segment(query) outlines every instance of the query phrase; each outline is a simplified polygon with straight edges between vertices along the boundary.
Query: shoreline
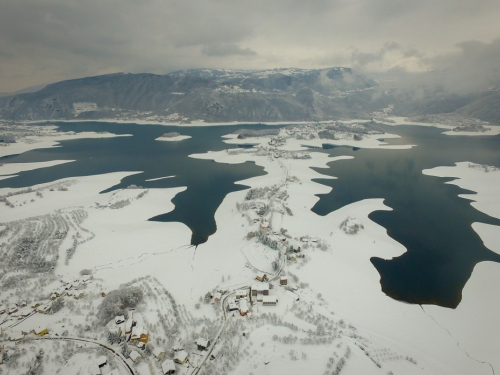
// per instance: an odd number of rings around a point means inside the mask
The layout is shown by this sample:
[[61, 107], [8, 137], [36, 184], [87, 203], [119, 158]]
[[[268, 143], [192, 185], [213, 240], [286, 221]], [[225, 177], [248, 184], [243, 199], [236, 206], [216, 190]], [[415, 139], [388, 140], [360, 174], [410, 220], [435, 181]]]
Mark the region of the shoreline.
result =
[[[27, 124], [39, 124], [59, 122], [69, 123], [76, 122], [96, 122], [147, 125], [172, 126], [181, 127], [203, 127], [220, 126], [251, 125], [275, 126], [284, 125], [296, 125], [316, 123], [322, 124], [329, 123], [336, 120], [312, 121], [282, 121], [248, 122], [240, 121], [218, 122], [206, 122], [202, 120], [189, 123], [168, 123], [160, 121], [148, 120], [138, 120], [134, 119], [128, 120], [103, 119], [95, 120], [71, 120], [61, 120], [51, 121], [47, 120], [29, 121], [21, 122]], [[452, 131], [453, 126], [438, 123], [408, 122], [405, 117], [388, 116], [388, 122], [378, 120], [374, 122], [389, 126], [418, 126], [433, 127], [443, 129], [447, 129], [442, 134], [453, 136], [483, 136], [500, 135], [500, 125], [486, 125], [493, 129], [483, 132], [458, 132]], [[349, 123], [357, 122], [362, 123], [370, 123], [372, 120], [362, 119], [351, 119], [349, 120], [337, 120], [342, 122]]]
[[[297, 307], [304, 303], [319, 322], [329, 317], [334, 322], [347, 321], [334, 343], [353, 349], [353, 356], [346, 364], [346, 372], [387, 374], [389, 370], [399, 374], [435, 373], [453, 375], [461, 373], [491, 374], [488, 365], [476, 362], [478, 358], [500, 368], [497, 339], [500, 334], [496, 324], [497, 299], [488, 285], [490, 279], [496, 280], [497, 265], [479, 264], [465, 287], [462, 303], [456, 310], [407, 304], [391, 299], [381, 291], [379, 274], [369, 261], [372, 256], [390, 259], [404, 253], [407, 249], [388, 235], [386, 229], [369, 219], [369, 214], [380, 209], [390, 211], [383, 198], [367, 199], [350, 204], [321, 217], [310, 210], [319, 199], [317, 195], [329, 193], [331, 188], [318, 183], [314, 179], [336, 178], [314, 171], [311, 167], [325, 168], [331, 162], [353, 158], [349, 156], [333, 157], [304, 147], [302, 140], [290, 140], [277, 149], [283, 153], [299, 151], [309, 154], [310, 158], [298, 159], [256, 154], [258, 149], [234, 149], [188, 155], [190, 157], [234, 164], [252, 161], [263, 167], [267, 174], [236, 182], [257, 190], [275, 186], [285, 191], [288, 197], [270, 202], [275, 209], [270, 218], [271, 228], [280, 235], [282, 227], [297, 244], [304, 235], [328, 245], [325, 250], [313, 242], [302, 242], [304, 258], [283, 265], [286, 273], [296, 275], [303, 284], [293, 295], [277, 287], [280, 298], [278, 306], [268, 307], [255, 305], [252, 319], [242, 321], [247, 324], [265, 313], [275, 314], [289, 324], [296, 324], [301, 330], [314, 332], [319, 325], [299, 319]], [[70, 279], [76, 277], [83, 268], [89, 268], [102, 284], [96, 292], [110, 291], [135, 278], [154, 277], [170, 293], [180, 306], [197, 319], [220, 319], [211, 305], [195, 307], [209, 289], [231, 290], [234, 286], [256, 281], [254, 267], [272, 273], [271, 261], [278, 256], [276, 251], [247, 238], [248, 233], [259, 227], [236, 207], [246, 200], [248, 189], [227, 194], [215, 214], [217, 232], [197, 248], [189, 245], [191, 232], [184, 224], [146, 221], [152, 216], [174, 210], [172, 199], [187, 188], [149, 189], [122, 189], [103, 194], [98, 193], [136, 171], [64, 179], [44, 184], [43, 199], [32, 193], [34, 202], [21, 195], [11, 199], [16, 208], [0, 207], [10, 221], [59, 212], [70, 213], [80, 208], [89, 215], [82, 223], [81, 235], [94, 234], [94, 238], [80, 244], [67, 265], [63, 263], [69, 243], [61, 247], [55, 274]], [[285, 361], [280, 358], [291, 350], [302, 351], [313, 361], [326, 363], [334, 349], [333, 345], [310, 345], [284, 344], [271, 338], [273, 334], [288, 335], [289, 330], [265, 324], [251, 332], [250, 338], [266, 345], [261, 348], [255, 345], [255, 350], [262, 350], [269, 365], [265, 370], [298, 375], [311, 368], [310, 361]], [[470, 168], [471, 178], [451, 181], [464, 184], [469, 180], [480, 188], [482, 182], [489, 187], [483, 193], [472, 196], [480, 208], [491, 209], [492, 196], [498, 196], [496, 181], [480, 182], [476, 175], [482, 170]], [[238, 363], [234, 373], [250, 373], [260, 360], [247, 356]], [[266, 146], [269, 137], [235, 139], [235, 135], [227, 135], [222, 138], [227, 144], [253, 142]], [[340, 228], [347, 217], [364, 226], [357, 234], [349, 235]], [[371, 148], [392, 148], [377, 140], [378, 135], [356, 142], [356, 146]], [[377, 368], [367, 353], [379, 353], [382, 348], [394, 353]], [[38, 316], [37, 321], [57, 327], [61, 314]], [[437, 167], [434, 173], [458, 175], [456, 167]], [[140, 308], [138, 312], [157, 322], [157, 311]], [[49, 185], [65, 182], [68, 190], [49, 191]], [[28, 331], [33, 323], [29, 318], [18, 327]], [[473, 228], [483, 235], [490, 229], [479, 226]], [[279, 211], [285, 203], [292, 215]], [[495, 236], [484, 242], [498, 243]], [[20, 190], [3, 188], [2, 193]], [[414, 358], [418, 365], [404, 358]], [[485, 173], [489, 179], [494, 173]], [[478, 312], [478, 306], [487, 312]], [[269, 351], [275, 345], [276, 353]], [[487, 340], [479, 340], [484, 334]]]

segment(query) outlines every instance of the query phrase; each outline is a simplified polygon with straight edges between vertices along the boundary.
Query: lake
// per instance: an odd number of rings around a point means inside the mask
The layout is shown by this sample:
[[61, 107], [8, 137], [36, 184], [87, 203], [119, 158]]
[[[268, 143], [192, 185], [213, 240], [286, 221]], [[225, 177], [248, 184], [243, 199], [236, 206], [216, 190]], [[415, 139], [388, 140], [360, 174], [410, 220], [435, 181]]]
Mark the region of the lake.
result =
[[[454, 308], [459, 304], [463, 288], [477, 263], [486, 260], [500, 262], [500, 256], [487, 249], [470, 225], [476, 221], [500, 226], [500, 221], [471, 208], [469, 201], [459, 198], [458, 194], [469, 193], [455, 186], [444, 184], [451, 179], [431, 177], [422, 174], [423, 169], [449, 165], [462, 161], [468, 161], [500, 167], [500, 137], [470, 137], [441, 135], [442, 130], [418, 126], [392, 127], [376, 125], [386, 132], [401, 135], [401, 139], [389, 140], [389, 144], [415, 144], [419, 146], [406, 150], [376, 150], [345, 147], [325, 147], [322, 151], [332, 156], [351, 155], [355, 158], [329, 163], [329, 168], [315, 168], [322, 174], [336, 176], [337, 180], [320, 179], [316, 181], [333, 188], [329, 194], [319, 195], [319, 200], [312, 210], [319, 215], [325, 215], [345, 205], [367, 198], [382, 198], [394, 211], [379, 211], [371, 214], [370, 218], [387, 229], [389, 235], [408, 249], [406, 253], [392, 260], [372, 258], [372, 265], [380, 272], [382, 290], [393, 298], [410, 303], [433, 304]], [[2, 159], [3, 162], [13, 163], [58, 160], [77, 160], [73, 162], [39, 170], [23, 172], [17, 177], [0, 181], [0, 187], [25, 187], [69, 177], [92, 175], [122, 171], [145, 171], [125, 178], [106, 192], [136, 184], [148, 188], [163, 188], [187, 186], [187, 190], [174, 197], [175, 210], [149, 220], [184, 223], [192, 230], [191, 244], [202, 244], [216, 231], [215, 212], [228, 193], [246, 188], [233, 182], [264, 174], [263, 168], [251, 163], [232, 165], [190, 158], [190, 154], [239, 147], [223, 143], [221, 136], [242, 128], [264, 129], [268, 126], [251, 125], [200, 127], [178, 127], [88, 122], [83, 123], [55, 123], [64, 131], [107, 131], [117, 134], [130, 134], [134, 136], [102, 139], [84, 139], [60, 142], [62, 147], [36, 150]], [[163, 133], [175, 131], [193, 138], [179, 142], [162, 142], [154, 140]], [[146, 180], [172, 175], [176, 177], [148, 182]]]

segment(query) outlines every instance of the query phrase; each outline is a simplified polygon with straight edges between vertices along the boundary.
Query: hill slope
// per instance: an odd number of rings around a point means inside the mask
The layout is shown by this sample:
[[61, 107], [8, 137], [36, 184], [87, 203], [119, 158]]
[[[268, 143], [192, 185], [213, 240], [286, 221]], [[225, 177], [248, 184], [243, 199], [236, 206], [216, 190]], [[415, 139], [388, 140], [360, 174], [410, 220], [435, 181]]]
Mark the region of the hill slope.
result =
[[209, 122], [232, 121], [288, 121], [317, 120], [344, 117], [366, 118], [372, 110], [383, 108], [388, 103], [386, 95], [377, 95], [376, 101], [373, 94], [377, 86], [376, 82], [366, 77], [356, 74], [350, 68], [332, 68], [317, 70], [291, 69], [278, 69], [258, 71], [216, 70], [195, 70], [175, 72], [165, 75], [121, 73], [64, 81], [48, 85], [37, 92], [20, 94], [0, 99], [0, 116], [5, 119], [18, 120], [70, 119], [79, 118], [154, 118], [165, 121], [179, 121], [202, 120]]

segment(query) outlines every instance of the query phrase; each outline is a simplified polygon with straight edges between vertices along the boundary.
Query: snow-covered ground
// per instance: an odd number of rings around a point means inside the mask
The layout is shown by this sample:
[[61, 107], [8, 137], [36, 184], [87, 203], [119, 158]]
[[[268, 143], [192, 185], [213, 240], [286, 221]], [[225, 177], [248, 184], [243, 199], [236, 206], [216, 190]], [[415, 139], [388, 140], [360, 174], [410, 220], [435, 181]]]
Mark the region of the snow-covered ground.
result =
[[[142, 288], [146, 299], [137, 309], [138, 324], [149, 327], [150, 342], [154, 347], [173, 348], [180, 342], [189, 353], [190, 362], [202, 364], [203, 357], [193, 344], [195, 337], [206, 335], [212, 340], [221, 326], [218, 344], [223, 350], [213, 361], [207, 360], [200, 373], [212, 373], [223, 366], [228, 373], [241, 374], [257, 373], [280, 374], [326, 373], [359, 374], [489, 374], [500, 369], [496, 313], [500, 305], [497, 276], [499, 264], [479, 263], [464, 290], [462, 304], [455, 310], [401, 303], [386, 296], [381, 290], [378, 274], [369, 259], [375, 256], [387, 259], [401, 255], [406, 249], [387, 235], [386, 230], [369, 219], [368, 215], [375, 210], [391, 210], [382, 199], [368, 199], [348, 205], [323, 217], [310, 211], [320, 195], [331, 189], [311, 180], [326, 177], [311, 169], [349, 157], [333, 158], [302, 145], [319, 147], [323, 141], [289, 139], [280, 146], [267, 147], [271, 137], [237, 139], [233, 135], [225, 137], [227, 143], [256, 143], [262, 148], [210, 152], [190, 157], [235, 164], [251, 161], [265, 168], [267, 174], [238, 182], [264, 193], [249, 201], [246, 190], [228, 194], [216, 212], [217, 232], [205, 243], [196, 247], [190, 246], [191, 231], [184, 224], [147, 221], [150, 217], [173, 210], [172, 198], [186, 188], [154, 189], [125, 189], [99, 194], [134, 171], [67, 179], [32, 187], [32, 191], [7, 197], [12, 206], [0, 205], [1, 228], [36, 217], [58, 217], [69, 222], [67, 238], [62, 241], [53, 276], [46, 278], [36, 289], [39, 296], [46, 299], [65, 280], [81, 278], [81, 270], [89, 270], [94, 278], [84, 290], [84, 298], [76, 301], [65, 295], [66, 307], [52, 315], [37, 314], [6, 330], [1, 342], [12, 332], [29, 331], [40, 325], [49, 326], [49, 336], [82, 334], [93, 342], [106, 342], [105, 329], [97, 323], [96, 314], [103, 299], [101, 293], [108, 293], [125, 283]], [[258, 270], [274, 276], [272, 261], [280, 262], [281, 275], [288, 275], [290, 287], [299, 287], [288, 291], [275, 279], [270, 294], [278, 298], [278, 305], [250, 304], [250, 316], [231, 312], [225, 320], [219, 303], [205, 303], [205, 298], [217, 290], [229, 292], [255, 284]], [[500, 218], [499, 171], [470, 168], [467, 162], [454, 167], [441, 167], [424, 173], [432, 175], [459, 177], [453, 183], [479, 193], [466, 198], [475, 200], [473, 207]], [[73, 372], [84, 371], [101, 352], [84, 353], [80, 348], [69, 356], [68, 367]], [[500, 252], [498, 228], [475, 223], [473, 227], [491, 250]], [[375, 148], [407, 148], [412, 146], [390, 146], [378, 140], [392, 137], [386, 134], [366, 137], [360, 141], [340, 140], [338, 144]], [[159, 362], [141, 351], [144, 361], [133, 369], [139, 374], [159, 373]], [[26, 295], [13, 288], [0, 293], [0, 305], [14, 303]], [[272, 240], [280, 243], [275, 251], [255, 234], [263, 231]], [[284, 256], [287, 245], [302, 246], [300, 255]], [[267, 206], [266, 221], [257, 214], [259, 202]], [[18, 165], [10, 174], [45, 165]], [[68, 259], [66, 251], [74, 237], [78, 246]], [[44, 373], [53, 373], [57, 362], [51, 359]], [[0, 327], [8, 327], [16, 322], [11, 319], [2, 324], [5, 314], [0, 315]], [[0, 189], [0, 195], [5, 196], [20, 189]], [[124, 375], [128, 371], [117, 362], [113, 365]], [[194, 370], [177, 364], [179, 372]], [[4, 278], [17, 272], [5, 269]]]
[[59, 141], [82, 139], [105, 138], [123, 136], [132, 136], [130, 135], [117, 135], [106, 132], [82, 132], [78, 133], [70, 132], [63, 132], [57, 131], [57, 127], [52, 125], [46, 125], [48, 126], [37, 127], [34, 129], [26, 129], [28, 130], [24, 136], [17, 138], [15, 143], [4, 143], [0, 144], [0, 157], [10, 155], [18, 154], [35, 149], [57, 147]]
[[[496, 323], [497, 313], [500, 309], [500, 297], [497, 292], [500, 287], [500, 280], [498, 276], [500, 265], [492, 262], [483, 262], [477, 264], [469, 281], [464, 288], [462, 302], [455, 310], [441, 309], [434, 306], [424, 306], [425, 311], [453, 336], [459, 346], [471, 356], [479, 361], [486, 361], [492, 364], [496, 373], [500, 367], [499, 346], [500, 326]], [[476, 194], [463, 194], [459, 197], [470, 200], [473, 207], [493, 217], [500, 218], [500, 169], [467, 162], [462, 162], [453, 167], [439, 167], [422, 171], [426, 175], [442, 177], [455, 177], [456, 179], [447, 183], [476, 192]], [[500, 254], [500, 227], [481, 223], [473, 223], [472, 227], [490, 250]]]
[[16, 173], [19, 173], [23, 171], [35, 170], [36, 169], [49, 167], [66, 163], [72, 162], [74, 160], [56, 160], [52, 161], [33, 163], [22, 163], [4, 164], [0, 164], [0, 180], [10, 178], [17, 176]]
[[179, 136], [169, 137], [159, 137], [154, 140], [161, 141], [172, 142], [181, 141], [187, 139], [192, 138], [191, 136], [183, 135], [177, 135]]

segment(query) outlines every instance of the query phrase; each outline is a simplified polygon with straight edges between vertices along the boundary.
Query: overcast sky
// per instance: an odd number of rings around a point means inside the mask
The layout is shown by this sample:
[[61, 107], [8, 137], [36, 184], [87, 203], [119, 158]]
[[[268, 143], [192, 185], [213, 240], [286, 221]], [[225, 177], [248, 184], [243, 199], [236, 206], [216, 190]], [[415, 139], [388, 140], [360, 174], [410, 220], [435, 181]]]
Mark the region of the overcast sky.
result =
[[181, 69], [198, 68], [221, 68], [254, 69], [281, 67], [318, 68], [337, 66], [349, 66], [363, 72], [394, 70], [417, 71], [463, 68], [487, 82], [490, 75], [500, 74], [500, 0], [211, 0], [0, 0], [0, 92], [9, 92], [36, 85], [74, 78], [113, 72], [148, 72], [162, 74]]

